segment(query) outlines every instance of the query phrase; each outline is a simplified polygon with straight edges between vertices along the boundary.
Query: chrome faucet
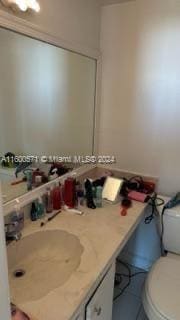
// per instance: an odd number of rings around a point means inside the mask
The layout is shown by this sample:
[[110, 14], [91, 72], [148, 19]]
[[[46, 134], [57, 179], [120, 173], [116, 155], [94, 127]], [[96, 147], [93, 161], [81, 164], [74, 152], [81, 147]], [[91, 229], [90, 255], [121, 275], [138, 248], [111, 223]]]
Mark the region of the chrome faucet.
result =
[[21, 239], [22, 235], [22, 233], [21, 232], [24, 226], [24, 214], [22, 213], [17, 213], [13, 214], [9, 223], [5, 224], [5, 228], [6, 242], [8, 243], [14, 240], [17, 241]]

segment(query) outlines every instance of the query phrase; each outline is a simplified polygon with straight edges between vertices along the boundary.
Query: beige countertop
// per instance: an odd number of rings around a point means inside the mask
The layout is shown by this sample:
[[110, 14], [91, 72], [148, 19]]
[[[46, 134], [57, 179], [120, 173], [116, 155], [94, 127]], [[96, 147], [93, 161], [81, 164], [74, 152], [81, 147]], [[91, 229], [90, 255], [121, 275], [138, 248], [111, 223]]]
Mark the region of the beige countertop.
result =
[[[27, 184], [26, 182], [22, 182], [19, 184], [15, 185], [11, 185], [11, 183], [12, 181], [16, 181], [16, 179], [11, 179], [13, 180], [11, 181], [5, 182], [1, 182], [2, 187], [3, 203], [5, 203], [17, 198], [23, 195], [28, 192], [27, 189]], [[17, 181], [19, 180], [18, 178]]]
[[[94, 210], [84, 208], [84, 215], [80, 216], [67, 212], [62, 212], [53, 220], [44, 227], [40, 229], [40, 221], [28, 224], [24, 231], [24, 237], [34, 232], [49, 230], [63, 230], [78, 237], [84, 249], [81, 257], [81, 261], [79, 267], [72, 274], [68, 280], [61, 286], [51, 291], [41, 299], [18, 304], [19, 307], [32, 317], [32, 320], [70, 320], [74, 319], [80, 309], [84, 307], [93, 293], [103, 276], [115, 259], [141, 220], [146, 204], [134, 202], [132, 208], [128, 210], [128, 215], [125, 217], [120, 216], [120, 204], [113, 205], [105, 203], [103, 208]], [[47, 275], [51, 282], [51, 270], [47, 270]], [[12, 301], [16, 304], [16, 296], [11, 296]]]

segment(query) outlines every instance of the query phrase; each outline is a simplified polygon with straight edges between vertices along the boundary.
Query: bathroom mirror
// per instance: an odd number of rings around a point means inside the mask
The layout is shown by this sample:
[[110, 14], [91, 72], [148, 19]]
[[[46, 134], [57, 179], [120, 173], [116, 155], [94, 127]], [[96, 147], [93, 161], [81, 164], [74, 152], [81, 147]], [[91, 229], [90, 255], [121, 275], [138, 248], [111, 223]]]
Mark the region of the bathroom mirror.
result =
[[[93, 155], [94, 128], [95, 108], [96, 74], [96, 60], [46, 43], [14, 32], [0, 27], [0, 157], [2, 157], [0, 168], [0, 179], [2, 183], [4, 202], [11, 200], [27, 192], [27, 183], [22, 181], [17, 184], [12, 183], [16, 182], [14, 173], [15, 169], [11, 164], [6, 167], [3, 163], [4, 155], [10, 152], [18, 157], [21, 156], [32, 156], [35, 161], [32, 165], [38, 168], [39, 164], [36, 163], [36, 159], [42, 159], [43, 171], [49, 171], [49, 166], [57, 159], [70, 169], [74, 166], [80, 165], [80, 157], [77, 162], [77, 156]], [[24, 176], [22, 172], [19, 174], [18, 179], [23, 180]], [[47, 164], [48, 168], [44, 169]]]
[[112, 203], [117, 203], [115, 202], [119, 200], [119, 193], [122, 187], [124, 181], [125, 180], [112, 177], [107, 177], [107, 178], [104, 185], [102, 193], [102, 197], [103, 199]]

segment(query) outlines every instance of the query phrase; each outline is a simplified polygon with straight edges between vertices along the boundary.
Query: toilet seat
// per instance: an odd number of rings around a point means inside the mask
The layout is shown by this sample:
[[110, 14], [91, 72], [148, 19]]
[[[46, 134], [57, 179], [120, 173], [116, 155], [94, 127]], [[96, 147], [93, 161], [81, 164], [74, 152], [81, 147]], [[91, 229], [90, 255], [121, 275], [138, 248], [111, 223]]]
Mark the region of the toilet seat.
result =
[[149, 320], [180, 320], [180, 256], [173, 254], [168, 254], [168, 257], [161, 257], [153, 266], [151, 270], [148, 275], [145, 285], [143, 296], [143, 302], [144, 308]]

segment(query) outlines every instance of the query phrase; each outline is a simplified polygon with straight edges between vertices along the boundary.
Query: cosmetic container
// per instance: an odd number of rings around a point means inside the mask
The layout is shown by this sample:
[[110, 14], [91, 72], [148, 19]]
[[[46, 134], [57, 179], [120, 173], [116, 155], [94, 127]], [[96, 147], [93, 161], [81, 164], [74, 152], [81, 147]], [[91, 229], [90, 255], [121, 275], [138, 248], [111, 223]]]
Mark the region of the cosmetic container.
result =
[[25, 170], [24, 173], [27, 179], [27, 190], [30, 191], [32, 190], [33, 179], [33, 175], [32, 170]]
[[77, 193], [77, 206], [79, 207], [84, 205], [84, 191], [82, 190], [78, 190]]
[[73, 178], [68, 178], [65, 180], [64, 187], [64, 201], [65, 205], [69, 207], [69, 208], [73, 208], [75, 207], [76, 197], [76, 180]]
[[96, 207], [101, 208], [102, 206], [102, 192], [103, 188], [101, 186], [97, 186], [96, 189], [96, 200], [95, 198]]
[[32, 204], [30, 216], [31, 217], [31, 221], [37, 221], [38, 219], [37, 209], [36, 204], [34, 201]]
[[45, 210], [43, 201], [41, 197], [39, 197], [37, 202], [36, 203], [37, 215], [38, 219], [41, 219], [45, 214]]
[[61, 194], [61, 185], [60, 187], [59, 182], [57, 186], [55, 186], [55, 187], [52, 191], [52, 196], [53, 210], [60, 210], [61, 208], [62, 199]]
[[53, 205], [52, 192], [50, 188], [48, 188], [46, 196], [46, 213], [52, 213], [53, 211]]

